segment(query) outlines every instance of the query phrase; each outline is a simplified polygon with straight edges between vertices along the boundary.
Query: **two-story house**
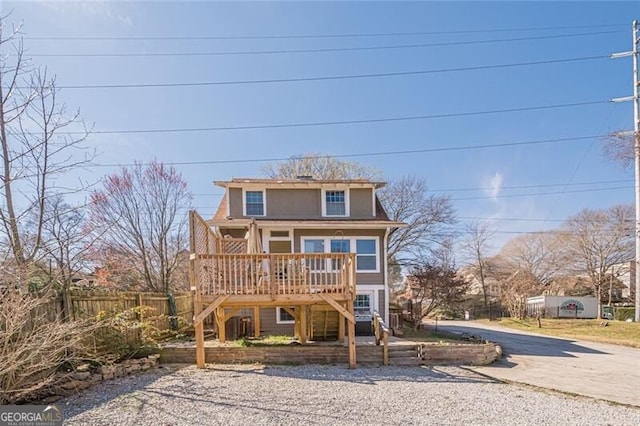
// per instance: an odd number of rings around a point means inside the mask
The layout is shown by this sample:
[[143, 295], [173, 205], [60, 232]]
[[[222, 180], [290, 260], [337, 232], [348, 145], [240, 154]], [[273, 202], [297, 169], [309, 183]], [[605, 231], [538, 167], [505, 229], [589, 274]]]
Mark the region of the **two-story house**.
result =
[[[207, 222], [211, 237], [205, 235], [192, 224], [192, 258], [195, 264], [194, 276], [205, 313], [216, 312], [216, 318], [226, 319], [238, 313], [251, 321], [256, 334], [296, 334], [304, 341], [309, 337], [315, 339], [344, 338], [345, 326], [352, 332], [370, 330], [372, 312], [377, 311], [388, 322], [389, 292], [387, 282], [387, 246], [390, 230], [406, 225], [389, 219], [376, 194], [376, 190], [385, 184], [364, 179], [342, 180], [316, 180], [309, 177], [294, 179], [253, 179], [235, 178], [229, 181], [216, 181], [216, 185], [226, 190], [215, 216]], [[242, 243], [248, 239], [259, 240], [259, 248], [249, 249], [255, 242]]]

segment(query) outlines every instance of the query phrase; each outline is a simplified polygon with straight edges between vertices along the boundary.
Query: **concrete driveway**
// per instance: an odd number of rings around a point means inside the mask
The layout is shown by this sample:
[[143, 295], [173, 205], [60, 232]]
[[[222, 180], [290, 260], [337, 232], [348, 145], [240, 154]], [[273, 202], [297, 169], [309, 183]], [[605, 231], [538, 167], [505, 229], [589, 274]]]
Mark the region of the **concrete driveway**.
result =
[[[501, 344], [504, 352], [502, 359], [489, 366], [473, 368], [479, 372], [499, 379], [518, 382], [640, 407], [640, 349], [599, 343], [594, 343], [564, 338], [558, 338], [501, 327], [496, 323], [491, 325], [467, 321], [440, 321], [437, 330], [444, 332], [468, 333]], [[429, 322], [432, 327], [435, 323]]]

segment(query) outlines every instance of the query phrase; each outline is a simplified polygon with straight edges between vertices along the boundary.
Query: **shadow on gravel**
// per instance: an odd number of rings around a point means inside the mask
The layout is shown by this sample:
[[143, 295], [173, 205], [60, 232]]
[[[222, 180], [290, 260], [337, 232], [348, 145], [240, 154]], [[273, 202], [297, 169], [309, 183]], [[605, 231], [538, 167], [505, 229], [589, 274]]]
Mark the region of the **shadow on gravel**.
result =
[[521, 334], [512, 331], [510, 332], [493, 329], [485, 329], [478, 327], [458, 325], [451, 325], [440, 323], [438, 328], [438, 332], [456, 335], [465, 334], [500, 344], [502, 346], [504, 356], [513, 355], [522, 355], [552, 357], [577, 357], [573, 354], [607, 354], [609, 353], [586, 347], [572, 340], [560, 338], [555, 338], [537, 335]]
[[90, 388], [64, 398], [54, 403], [62, 408], [65, 420], [76, 415], [103, 405], [112, 401], [117, 400], [125, 401], [133, 392], [144, 389], [152, 385], [163, 377], [170, 375], [183, 368], [187, 367], [187, 365], [174, 365], [168, 366], [162, 365], [154, 370], [134, 375], [103, 381]]
[[265, 366], [263, 370], [257, 371], [240, 371], [244, 374], [259, 374], [263, 376], [273, 376], [293, 379], [303, 377], [303, 380], [326, 381], [340, 381], [370, 385], [376, 385], [380, 382], [396, 381], [400, 382], [425, 383], [503, 383], [495, 379], [476, 372], [459, 367], [450, 367], [428, 366], [419, 367], [413, 366], [404, 367], [398, 366], [394, 367], [390, 366], [383, 367], [360, 366], [351, 371], [347, 366], [325, 366], [315, 365], [313, 374], [309, 374], [306, 370], [309, 366]]

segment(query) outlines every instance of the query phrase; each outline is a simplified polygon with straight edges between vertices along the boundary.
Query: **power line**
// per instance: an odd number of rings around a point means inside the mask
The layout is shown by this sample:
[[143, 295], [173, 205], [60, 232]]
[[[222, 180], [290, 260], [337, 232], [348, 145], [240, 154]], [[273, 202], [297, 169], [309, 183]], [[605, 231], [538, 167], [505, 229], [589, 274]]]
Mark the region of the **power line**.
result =
[[[151, 83], [104, 84], [78, 85], [65, 85], [55, 86], [59, 89], [118, 89], [141, 88], [176, 87], [192, 87], [215, 86], [237, 85], [246, 84], [277, 84], [316, 81], [348, 80], [353, 79], [393, 77], [415, 75], [422, 75], [455, 72], [462, 72], [480, 70], [513, 68], [517, 67], [564, 63], [581, 62], [587, 61], [609, 59], [608, 55], [591, 56], [513, 63], [437, 69], [363, 74], [338, 75], [330, 76], [304, 77], [272, 79], [246, 80], [213, 81], [197, 82]], [[24, 89], [27, 87], [20, 87]]]
[[[503, 143], [479, 145], [471, 145], [455, 147], [431, 148], [396, 151], [372, 152], [346, 154], [313, 156], [313, 158], [321, 159], [326, 158], [340, 158], [363, 157], [394, 155], [402, 155], [424, 153], [442, 152], [505, 147], [521, 146], [552, 143], [600, 138], [607, 135], [595, 135], [593, 136], [584, 136], [537, 140], [533, 140], [518, 142]], [[291, 160], [291, 157], [275, 157], [273, 158], [256, 158], [252, 159], [218, 160], [187, 161], [179, 162], [165, 162], [164, 165], [171, 166], [194, 165], [230, 164], [243, 163], [271, 162]], [[84, 167], [126, 167], [138, 165], [148, 165], [152, 163], [113, 163], [111, 164], [94, 164]], [[433, 191], [445, 191], [443, 190], [430, 190]]]
[[[500, 190], [526, 189], [552, 187], [564, 186], [569, 185], [573, 186], [586, 185], [597, 185], [617, 183], [632, 183], [634, 180], [624, 179], [618, 180], [594, 181], [587, 182], [559, 183], [525, 185], [504, 186]], [[465, 188], [433, 189], [427, 189], [426, 193], [433, 192], [448, 192], [471, 191], [478, 191], [494, 189], [490, 187], [467, 187]], [[486, 219], [505, 220], [522, 220], [526, 221], [531, 220], [537, 220], [544, 221], [544, 219], [509, 219], [491, 218], [469, 217], [464, 217], [464, 219], [475, 219], [482, 220]], [[220, 196], [224, 195], [224, 191], [217, 193], [193, 193], [194, 196]], [[550, 221], [555, 221], [554, 219], [550, 219]], [[598, 190], [598, 188], [594, 188], [594, 190]]]
[[[590, 101], [561, 104], [524, 107], [454, 113], [413, 116], [391, 117], [372, 119], [345, 120], [314, 122], [265, 124], [234, 126], [206, 127], [190, 128], [144, 129], [107, 130], [90, 131], [91, 134], [114, 134], [169, 133], [225, 131], [288, 128], [311, 127], [358, 124], [408, 121], [483, 115], [517, 112], [553, 109], [605, 104], [609, 102], [608, 100], [599, 100], [597, 101]], [[454, 147], [450, 148], [435, 148], [428, 150], [420, 150], [402, 151], [402, 153], [430, 152], [466, 149], [470, 149], [474, 147]], [[65, 132], [58, 132], [58, 134], [75, 135], [85, 135], [84, 131], [69, 131]], [[224, 162], [247, 162], [266, 161], [266, 159], [248, 161], [244, 160], [224, 160]], [[483, 147], [492, 147], [516, 145], [517, 144], [491, 144]], [[590, 137], [580, 137], [578, 138], [565, 138], [561, 140], [587, 139]], [[201, 162], [201, 164], [212, 164], [212, 162]], [[546, 143], [541, 141], [526, 143]], [[196, 164], [199, 162], [187, 162], [191, 164]], [[559, 141], [556, 139], [547, 141]]]
[[589, 192], [606, 191], [635, 188], [633, 186], [619, 186], [615, 187], [597, 188], [577, 190], [558, 191], [546, 192], [542, 192], [523, 194], [510, 194], [500, 195], [495, 197], [491, 196], [479, 196], [473, 197], [451, 198], [450, 201], [462, 201], [484, 199], [490, 199], [513, 198], [518, 197], [539, 196], [554, 195], [568, 193], [580, 193]]
[[[584, 185], [592, 185], [616, 183], [630, 183], [634, 180], [623, 179], [623, 180], [594, 181], [590, 182], [564, 183], [550, 184], [537, 184], [527, 185], [505, 186], [501, 187], [501, 190], [518, 189], [540, 188], [545, 187], [571, 186]], [[474, 187], [472, 188], [464, 188], [442, 189], [429, 189], [429, 192], [454, 192], [471, 191], [490, 190], [494, 188], [488, 187]]]
[[[564, 192], [556, 191], [552, 191], [548, 192], [538, 192], [522, 194], [508, 194], [496, 196], [476, 196], [472, 197], [450, 198], [449, 201], [460, 201], [484, 199], [491, 199], [512, 198], [536, 196], [540, 196], [555, 195]], [[633, 186], [618, 186], [616, 187], [595, 188], [585, 189], [579, 189], [566, 191], [563, 193], [580, 193], [595, 192], [628, 189], [633, 188]], [[219, 207], [213, 206], [199, 206], [193, 208], [200, 209], [216, 209]]]
[[405, 49], [466, 45], [474, 45], [550, 39], [568, 38], [619, 33], [626, 33], [626, 31], [606, 31], [583, 33], [542, 36], [522, 37], [500, 39], [472, 40], [452, 42], [426, 43], [395, 45], [369, 46], [343, 47], [300, 49], [252, 50], [251, 51], [209, 52], [141, 52], [119, 53], [38, 53], [30, 54], [31, 57], [178, 57], [203, 56], [259, 55], [280, 54], [315, 53], [382, 50]]
[[275, 35], [245, 35], [189, 36], [137, 36], [133, 35], [127, 36], [25, 36], [24, 39], [31, 40], [121, 40], [230, 40], [284, 39], [344, 38], [359, 37], [388, 37], [409, 36], [432, 35], [461, 34], [468, 34], [502, 32], [540, 31], [597, 28], [623, 27], [627, 24], [599, 24], [595, 25], [560, 26], [540, 27], [508, 28], [486, 29], [451, 30], [408, 32], [370, 33], [305, 34]]
[[507, 221], [530, 222], [543, 222], [547, 221], [552, 222], [565, 222], [567, 219], [553, 219], [531, 218], [511, 218], [489, 217], [478, 217], [462, 216], [458, 216], [457, 219], [466, 220], [471, 220], [494, 221]]

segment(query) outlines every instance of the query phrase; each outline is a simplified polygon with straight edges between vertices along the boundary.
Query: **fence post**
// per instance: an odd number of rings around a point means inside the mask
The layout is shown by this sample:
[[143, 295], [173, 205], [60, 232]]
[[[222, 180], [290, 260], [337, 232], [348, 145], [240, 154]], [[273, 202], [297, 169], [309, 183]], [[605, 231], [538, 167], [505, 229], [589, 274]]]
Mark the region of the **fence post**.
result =
[[[143, 304], [142, 303], [142, 293], [140, 292], [139, 291], [136, 295], [136, 306], [139, 308], [141, 308]], [[142, 317], [142, 313], [140, 309], [139, 312], [139, 316]]]
[[62, 292], [63, 319], [66, 321], [71, 321], [74, 319], [72, 301], [68, 289], [64, 289]]

